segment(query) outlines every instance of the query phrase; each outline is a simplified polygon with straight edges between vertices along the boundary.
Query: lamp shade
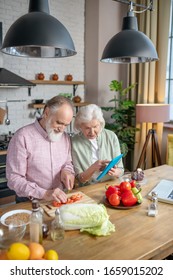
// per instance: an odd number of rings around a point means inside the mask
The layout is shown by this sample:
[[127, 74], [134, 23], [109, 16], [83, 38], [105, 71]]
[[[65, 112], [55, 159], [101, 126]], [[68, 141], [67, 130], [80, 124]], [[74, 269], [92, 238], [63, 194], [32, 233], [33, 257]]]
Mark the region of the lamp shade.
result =
[[168, 104], [137, 104], [136, 107], [136, 122], [139, 123], [162, 123], [166, 122], [170, 120], [170, 105]]
[[158, 56], [154, 45], [150, 39], [143, 33], [138, 30], [137, 18], [136, 18], [131, 10], [123, 20], [123, 24], [122, 31], [117, 34], [110, 39], [105, 48], [102, 55], [101, 61], [111, 63], [123, 63], [121, 64], [130, 63], [141, 63], [154, 61], [158, 60]]
[[49, 14], [48, 0], [30, 0], [29, 8], [29, 12], [18, 19], [12, 24], [5, 36], [1, 51], [7, 54], [16, 56], [31, 57], [44, 57], [48, 58], [53, 57], [66, 57], [71, 56], [76, 54], [76, 53], [73, 41], [68, 31], [62, 23], [55, 18]]

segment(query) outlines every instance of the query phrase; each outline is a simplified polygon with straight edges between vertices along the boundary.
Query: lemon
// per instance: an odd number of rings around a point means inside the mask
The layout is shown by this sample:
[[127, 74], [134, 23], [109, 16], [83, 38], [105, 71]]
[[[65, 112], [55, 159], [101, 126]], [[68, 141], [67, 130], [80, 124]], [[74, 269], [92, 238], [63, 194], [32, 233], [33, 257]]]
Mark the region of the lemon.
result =
[[58, 260], [59, 256], [58, 258], [58, 253], [54, 250], [51, 249], [47, 251], [46, 252], [44, 256], [45, 259], [48, 260]]
[[27, 245], [26, 247], [26, 245], [22, 243], [19, 243], [15, 242], [17, 243], [12, 243], [8, 249], [7, 252], [7, 256], [9, 260], [28, 260], [30, 255], [30, 251], [28, 247]]

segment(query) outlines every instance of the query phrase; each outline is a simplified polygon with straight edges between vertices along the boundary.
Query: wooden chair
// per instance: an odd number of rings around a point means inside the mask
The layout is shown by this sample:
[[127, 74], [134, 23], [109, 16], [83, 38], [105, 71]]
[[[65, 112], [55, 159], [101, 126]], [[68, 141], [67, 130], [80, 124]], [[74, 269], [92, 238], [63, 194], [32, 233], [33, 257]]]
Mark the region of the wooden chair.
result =
[[167, 137], [167, 158], [166, 160], [167, 164], [173, 166], [173, 134], [168, 134]]

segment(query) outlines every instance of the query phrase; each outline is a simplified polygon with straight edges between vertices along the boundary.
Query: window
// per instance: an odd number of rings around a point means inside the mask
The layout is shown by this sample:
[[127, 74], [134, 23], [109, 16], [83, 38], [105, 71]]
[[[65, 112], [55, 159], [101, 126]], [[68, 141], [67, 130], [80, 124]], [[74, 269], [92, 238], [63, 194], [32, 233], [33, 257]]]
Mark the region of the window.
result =
[[168, 58], [167, 65], [166, 82], [166, 103], [168, 103], [171, 105], [170, 114], [170, 120], [173, 121], [173, 0], [171, 0], [170, 18], [169, 38], [168, 47]]

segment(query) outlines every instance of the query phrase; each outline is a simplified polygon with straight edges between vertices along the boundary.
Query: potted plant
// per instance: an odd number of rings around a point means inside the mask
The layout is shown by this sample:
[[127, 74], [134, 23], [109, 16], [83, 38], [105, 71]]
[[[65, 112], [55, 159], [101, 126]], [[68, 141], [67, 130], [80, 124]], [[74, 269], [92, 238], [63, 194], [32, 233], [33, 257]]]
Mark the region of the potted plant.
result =
[[103, 110], [112, 112], [111, 113], [110, 120], [106, 123], [105, 127], [110, 130], [114, 131], [118, 138], [120, 143], [121, 151], [124, 155], [125, 156], [129, 152], [134, 150], [135, 138], [135, 134], [138, 129], [136, 128], [135, 121], [135, 102], [129, 99], [129, 92], [136, 87], [136, 83], [132, 84], [125, 88], [123, 88], [123, 83], [122, 81], [112, 80], [109, 86], [110, 90], [115, 92], [114, 98], [110, 100], [108, 101], [114, 104], [113, 105], [113, 106], [106, 107], [102, 107]]

